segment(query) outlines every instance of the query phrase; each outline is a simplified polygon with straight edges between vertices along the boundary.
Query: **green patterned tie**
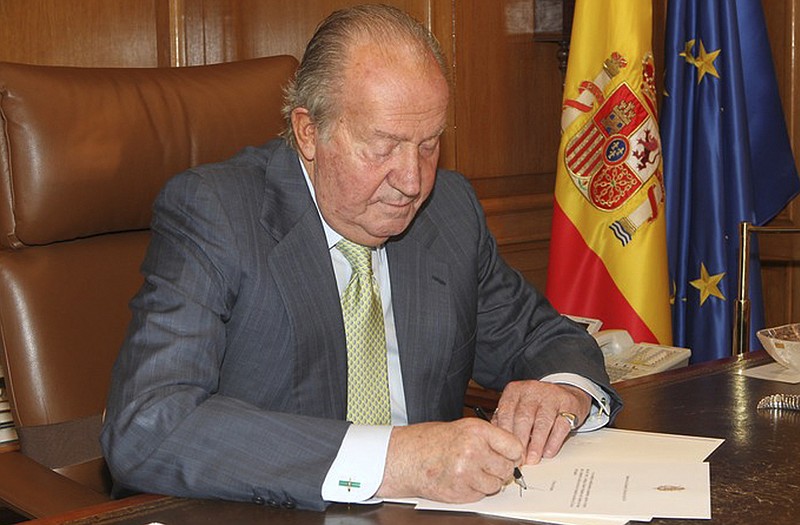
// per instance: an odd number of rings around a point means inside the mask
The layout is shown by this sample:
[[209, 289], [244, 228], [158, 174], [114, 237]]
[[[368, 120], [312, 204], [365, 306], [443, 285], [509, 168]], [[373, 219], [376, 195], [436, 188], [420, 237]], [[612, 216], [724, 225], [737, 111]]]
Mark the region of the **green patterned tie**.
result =
[[348, 357], [348, 398], [347, 419], [357, 424], [378, 425], [391, 425], [391, 411], [388, 385], [387, 356], [382, 306], [378, 287], [373, 277], [371, 248], [342, 239], [336, 246], [349, 262], [353, 272], [347, 287], [341, 296]]

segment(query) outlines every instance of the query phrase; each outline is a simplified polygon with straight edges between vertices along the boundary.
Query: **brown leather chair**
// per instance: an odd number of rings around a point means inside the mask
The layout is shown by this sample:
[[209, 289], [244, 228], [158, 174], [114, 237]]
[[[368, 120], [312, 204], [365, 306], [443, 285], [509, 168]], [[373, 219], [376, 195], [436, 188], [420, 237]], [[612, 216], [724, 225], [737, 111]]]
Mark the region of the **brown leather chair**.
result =
[[19, 451], [0, 453], [0, 502], [27, 516], [41, 517], [108, 500], [110, 482], [98, 441], [111, 369], [130, 317], [127, 304], [142, 282], [138, 271], [147, 243], [152, 201], [166, 179], [189, 166], [224, 159], [244, 146], [265, 143], [281, 129], [282, 88], [298, 64], [293, 57], [283, 56], [216, 65], [181, 68], [76, 68], [0, 63], [0, 340], [7, 390], [19, 436]]

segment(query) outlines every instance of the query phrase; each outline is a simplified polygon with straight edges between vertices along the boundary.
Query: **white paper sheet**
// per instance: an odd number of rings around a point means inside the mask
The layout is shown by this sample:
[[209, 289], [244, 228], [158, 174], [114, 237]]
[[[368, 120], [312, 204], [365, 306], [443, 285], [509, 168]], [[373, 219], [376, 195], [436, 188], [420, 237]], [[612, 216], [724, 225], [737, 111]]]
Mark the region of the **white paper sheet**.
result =
[[542, 463], [555, 462], [572, 462], [605, 460], [614, 462], [625, 461], [633, 462], [644, 461], [648, 462], [657, 461], [693, 461], [702, 462], [717, 448], [723, 443], [725, 439], [674, 434], [655, 433], [620, 429], [605, 428], [590, 432], [574, 434], [567, 439], [556, 458], [544, 459]]
[[[558, 455], [535, 466], [523, 466], [523, 472], [531, 490], [520, 495], [518, 487], [512, 483], [501, 493], [469, 505], [450, 505], [415, 498], [418, 509], [470, 511], [485, 514], [564, 525], [623, 525], [631, 520], [648, 521], [654, 517], [710, 518], [710, 484], [708, 464], [702, 462], [725, 441], [715, 438], [605, 428], [593, 432], [574, 434], [565, 443]], [[572, 507], [578, 475], [585, 484], [591, 480], [591, 508], [587, 505], [577, 509]], [[620, 503], [621, 494], [627, 482], [625, 502]], [[577, 475], [575, 469], [585, 469]], [[611, 487], [617, 487], [616, 497]]]
[[540, 523], [546, 523], [556, 525], [624, 525], [628, 524], [630, 520], [624, 517], [613, 517], [581, 516], [570, 514], [544, 513], [523, 514], [519, 515], [511, 514], [497, 514], [481, 513], [487, 515], [493, 515], [520, 520], [533, 521]]
[[424, 510], [442, 510], [467, 511], [506, 516], [519, 516], [552, 513], [617, 518], [646, 521], [654, 517], [695, 519], [710, 519], [710, 474], [708, 462], [600, 462], [567, 463], [551, 462], [522, 468], [529, 490], [519, 490], [513, 483], [497, 494], [471, 504], [449, 504], [420, 500], [416, 508]]
[[749, 377], [793, 384], [800, 383], [800, 372], [787, 368], [776, 362], [772, 362], [765, 365], [751, 368], [741, 371], [742, 375]]

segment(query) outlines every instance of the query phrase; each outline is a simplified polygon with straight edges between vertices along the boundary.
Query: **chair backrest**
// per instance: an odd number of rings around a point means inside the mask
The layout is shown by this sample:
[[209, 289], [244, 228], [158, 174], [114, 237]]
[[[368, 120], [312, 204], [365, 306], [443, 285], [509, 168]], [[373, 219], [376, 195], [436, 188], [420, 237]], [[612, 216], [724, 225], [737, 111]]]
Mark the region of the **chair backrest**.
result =
[[139, 269], [146, 246], [153, 199], [167, 178], [193, 165], [224, 159], [244, 146], [260, 144], [276, 136], [283, 124], [281, 116], [282, 89], [298, 64], [293, 57], [281, 56], [225, 64], [180, 68], [77, 68], [0, 63], [0, 313], [1, 363], [22, 453], [74, 480], [106, 493], [110, 487], [98, 440], [111, 370], [130, 318], [127, 303], [141, 284]]

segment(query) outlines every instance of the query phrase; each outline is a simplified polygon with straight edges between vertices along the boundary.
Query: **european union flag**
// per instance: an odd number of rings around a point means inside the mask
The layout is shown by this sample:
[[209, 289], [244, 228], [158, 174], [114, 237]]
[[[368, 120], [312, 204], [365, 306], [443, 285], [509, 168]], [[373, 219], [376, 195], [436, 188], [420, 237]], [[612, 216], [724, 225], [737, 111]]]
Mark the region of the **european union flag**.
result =
[[[738, 223], [745, 220], [761, 226], [770, 220], [795, 196], [800, 188], [779, 97], [766, 28], [760, 0], [669, 0], [667, 21], [665, 94], [661, 122], [663, 144], [669, 266], [674, 294], [673, 311], [673, 344], [693, 349], [693, 363], [730, 356], [738, 262]], [[760, 273], [755, 256], [750, 271], [751, 324], [754, 330], [763, 326]]]

